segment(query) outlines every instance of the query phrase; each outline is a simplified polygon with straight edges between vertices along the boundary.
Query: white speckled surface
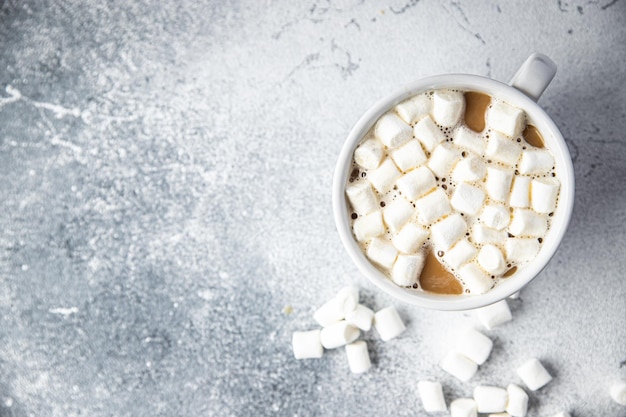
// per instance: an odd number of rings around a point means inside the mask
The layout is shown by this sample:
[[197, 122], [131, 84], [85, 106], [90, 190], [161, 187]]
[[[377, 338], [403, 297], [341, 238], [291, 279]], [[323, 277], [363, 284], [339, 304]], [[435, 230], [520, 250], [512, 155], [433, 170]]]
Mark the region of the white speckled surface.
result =
[[[556, 378], [531, 397], [529, 416], [549, 416], [566, 409], [574, 416], [626, 416], [626, 409], [609, 400], [609, 384], [626, 376], [626, 181], [626, 46], [626, 2], [622, 0], [578, 1], [414, 1], [198, 2], [110, 4], [69, 0], [64, 2], [0, 1], [0, 317], [0, 416], [355, 416], [425, 416], [416, 389], [419, 378], [441, 380], [447, 401], [471, 394], [474, 385], [520, 383], [513, 370], [528, 357], [538, 356]], [[372, 103], [409, 80], [438, 73], [468, 72], [506, 81], [533, 50], [548, 54], [560, 68], [540, 102], [564, 133], [573, 156], [577, 183], [576, 205], [569, 233], [549, 267], [511, 303], [515, 321], [486, 333], [496, 342], [492, 356], [468, 384], [455, 381], [436, 366], [458, 328], [474, 323], [470, 314], [427, 311], [394, 302], [357, 275], [336, 235], [331, 213], [330, 184], [337, 154], [351, 126]], [[361, 285], [364, 302], [375, 310], [394, 303], [409, 327], [402, 336], [384, 344], [373, 331], [366, 335], [374, 367], [361, 377], [350, 374], [343, 350], [329, 351], [319, 360], [295, 361], [291, 351], [291, 332], [315, 327], [311, 312], [349, 280]]]

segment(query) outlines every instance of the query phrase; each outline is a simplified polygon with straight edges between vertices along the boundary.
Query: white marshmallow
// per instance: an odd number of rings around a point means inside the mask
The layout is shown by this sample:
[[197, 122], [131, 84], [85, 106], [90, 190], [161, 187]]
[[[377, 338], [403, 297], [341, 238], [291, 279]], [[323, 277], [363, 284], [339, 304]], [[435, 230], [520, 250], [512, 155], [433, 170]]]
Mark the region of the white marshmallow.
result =
[[505, 299], [495, 303], [475, 310], [475, 314], [478, 319], [487, 330], [490, 330], [496, 327], [512, 320], [512, 316], [508, 304]]
[[396, 249], [388, 240], [376, 237], [371, 240], [367, 249], [366, 256], [373, 262], [384, 268], [389, 269], [392, 267], [398, 254]]
[[445, 136], [441, 130], [439, 129], [429, 115], [423, 118], [414, 126], [413, 131], [414, 135], [421, 143], [428, 152], [432, 151], [437, 145], [445, 140]]
[[450, 407], [451, 417], [477, 417], [477, 409], [476, 404], [474, 400], [469, 398], [461, 398], [455, 400], [451, 402]]
[[357, 183], [348, 185], [346, 188], [346, 194], [353, 210], [360, 215], [365, 215], [378, 209], [378, 200], [369, 183], [365, 182], [357, 182]]
[[440, 90], [433, 92], [433, 107], [432, 112], [435, 122], [444, 127], [451, 127], [457, 124], [464, 112], [463, 112], [465, 104], [464, 96], [461, 92], [446, 90], [445, 91]]
[[493, 229], [498, 230], [502, 230], [509, 225], [511, 216], [509, 211], [506, 207], [498, 205], [486, 205], [480, 215], [481, 221], [487, 226]]
[[560, 185], [559, 181], [554, 178], [543, 178], [541, 179], [533, 179], [531, 185], [531, 206], [536, 212], [545, 214], [555, 211], [556, 203]]
[[395, 114], [390, 112], [383, 115], [377, 122], [374, 131], [375, 136], [386, 146], [391, 149], [399, 146], [405, 143], [412, 138], [412, 128]]
[[391, 159], [385, 159], [377, 169], [373, 170], [367, 171], [367, 178], [372, 185], [379, 193], [383, 194], [390, 190], [395, 182], [401, 175], [400, 173]]
[[456, 187], [450, 201], [451, 206], [458, 211], [470, 215], [475, 215], [483, 205], [485, 198], [484, 192], [479, 188], [468, 184], [464, 182], [460, 182]]
[[401, 194], [410, 200], [414, 200], [422, 196], [431, 190], [436, 187], [436, 181], [434, 176], [428, 167], [420, 167], [399, 178], [396, 183]]
[[412, 204], [408, 202], [405, 198], [398, 196], [398, 197], [386, 205], [386, 206], [383, 210], [383, 215], [384, 221], [392, 232], [396, 232], [400, 230], [405, 223], [412, 217], [415, 212], [415, 209]]
[[296, 359], [315, 358], [320, 358], [323, 354], [323, 347], [320, 341], [320, 329], [308, 331], [297, 331], [292, 334], [292, 344], [294, 355]]
[[354, 153], [354, 160], [362, 168], [369, 170], [377, 168], [382, 160], [384, 154], [384, 150], [382, 144], [374, 138], [369, 138], [361, 143], [356, 149]]
[[399, 115], [406, 123], [411, 124], [421, 119], [430, 113], [432, 105], [431, 99], [425, 94], [420, 94], [402, 102], [394, 108]]
[[520, 237], [524, 236], [531, 237], [541, 237], [545, 235], [547, 230], [547, 219], [531, 210], [527, 209], [514, 209], [513, 216], [508, 229], [510, 233], [516, 237]]
[[487, 167], [487, 177], [485, 186], [487, 193], [492, 200], [499, 202], [506, 202], [509, 196], [511, 184], [513, 176], [511, 172], [499, 168], [491, 167]]
[[499, 387], [489, 386], [479, 386], [474, 387], [473, 396], [477, 406], [477, 410], [479, 413], [500, 412], [505, 411], [508, 398], [507, 390]]
[[508, 238], [505, 243], [506, 259], [511, 262], [520, 263], [532, 260], [537, 254], [540, 248], [540, 244], [536, 238]]
[[506, 411], [513, 417], [525, 417], [527, 411], [529, 398], [526, 392], [520, 387], [514, 384], [509, 384], [507, 387], [508, 398], [508, 402], [506, 407]]
[[392, 243], [400, 252], [407, 253], [412, 253], [418, 250], [423, 244], [429, 236], [429, 232], [416, 224], [409, 222], [392, 238]]
[[482, 159], [474, 155], [469, 155], [469, 156], [460, 160], [455, 166], [451, 175], [453, 180], [457, 182], [473, 182], [482, 180], [485, 176], [486, 172], [486, 167]]
[[333, 349], [353, 342], [359, 337], [360, 333], [359, 329], [349, 324], [344, 319], [321, 329], [320, 336], [320, 340], [323, 347], [327, 349]]
[[458, 270], [459, 277], [463, 282], [465, 287], [473, 294], [482, 294], [490, 290], [493, 285], [493, 280], [477, 265], [473, 263], [467, 263]]
[[414, 255], [398, 255], [393, 267], [391, 275], [392, 281], [398, 285], [404, 287], [411, 286], [417, 282], [424, 266], [425, 256], [422, 252], [419, 252]]
[[427, 163], [427, 165], [434, 174], [440, 178], [450, 178], [452, 168], [461, 157], [461, 151], [451, 145], [445, 144], [441, 144], [434, 149]]
[[355, 286], [347, 286], [338, 291], [335, 297], [340, 309], [344, 312], [344, 318], [346, 314], [356, 309], [359, 304], [359, 289]]
[[349, 366], [351, 372], [356, 374], [363, 373], [369, 370], [371, 366], [371, 363], [366, 343], [366, 342], [361, 340], [346, 345], [345, 348]]
[[435, 247], [439, 250], [448, 251], [461, 237], [465, 235], [467, 228], [467, 224], [461, 215], [457, 213], [453, 213], [442, 220], [436, 223], [431, 226], [431, 239]]
[[423, 407], [426, 412], [434, 412], [447, 411], [446, 405], [441, 384], [440, 382], [422, 381], [424, 380], [418, 382], [418, 390], [422, 401]]
[[374, 318], [374, 326], [383, 341], [387, 341], [396, 337], [406, 330], [406, 328], [395, 307], [390, 306], [385, 308], [384, 308], [375, 313]]
[[457, 352], [451, 351], [444, 357], [440, 363], [442, 369], [463, 382], [466, 382], [473, 377], [477, 370], [477, 364], [468, 358]]
[[499, 231], [488, 227], [482, 224], [475, 224], [472, 228], [471, 235], [472, 241], [477, 244], [501, 244], [506, 241], [508, 235], [505, 230]]
[[346, 322], [364, 331], [370, 331], [374, 315], [373, 311], [367, 307], [359, 303], [356, 308], [352, 311], [348, 312], [345, 317]]
[[523, 150], [518, 166], [518, 169], [521, 174], [543, 174], [548, 172], [553, 168], [555, 163], [553, 155], [548, 150], [542, 149]]
[[315, 311], [313, 315], [314, 320], [322, 327], [326, 327], [331, 325], [343, 319], [345, 315], [342, 304], [341, 306], [337, 297], [333, 297]]
[[553, 379], [537, 358], [532, 358], [528, 360], [521, 366], [516, 371], [518, 375], [524, 383], [531, 391], [535, 391], [544, 386]]
[[530, 201], [530, 185], [532, 178], [525, 176], [515, 176], [513, 180], [509, 201], [510, 206], [518, 208], [525, 208], [529, 207]]
[[514, 140], [506, 137], [498, 132], [492, 131], [489, 135], [488, 143], [485, 150], [485, 157], [509, 166], [514, 166], [517, 162], [520, 156], [522, 149]]
[[610, 387], [610, 395], [613, 400], [617, 403], [621, 405], [626, 406], [626, 382], [622, 381], [621, 382], [615, 383]]
[[525, 125], [525, 113], [520, 109], [500, 101], [496, 101], [488, 108], [486, 116], [486, 122], [489, 127], [506, 135], [512, 138], [514, 138], [520, 135]]
[[356, 238], [359, 242], [361, 242], [380, 235], [385, 232], [381, 211], [379, 210], [358, 218], [353, 221], [353, 231]]
[[503, 254], [499, 248], [491, 244], [485, 244], [480, 250], [477, 257], [478, 264], [487, 272], [493, 275], [497, 276], [504, 273], [506, 270], [506, 263]]
[[553, 416], [554, 417], [571, 417], [571, 415], [570, 413], [565, 411], [561, 411]]
[[456, 270], [464, 264], [472, 259], [477, 253], [477, 249], [466, 239], [461, 239], [451, 248], [444, 252], [443, 260], [452, 268]]
[[447, 195], [442, 189], [436, 187], [436, 190], [414, 202], [418, 211], [418, 219], [423, 224], [429, 224], [451, 212], [451, 209]]
[[411, 139], [405, 144], [390, 152], [391, 157], [397, 166], [402, 171], [407, 171], [416, 167], [426, 162], [427, 158], [419, 142], [415, 139]]
[[493, 344], [492, 340], [483, 334], [472, 328], [469, 328], [461, 334], [461, 337], [457, 340], [456, 347], [456, 351], [481, 366], [488, 358], [492, 350]]
[[454, 144], [460, 147], [465, 148], [473, 152], [478, 155], [483, 155], [486, 147], [486, 143], [482, 136], [475, 133], [469, 129], [461, 125], [455, 132], [453, 140]]
[[505, 413], [491, 413], [487, 416], [490, 417], [511, 417], [508, 413], [504, 412]]

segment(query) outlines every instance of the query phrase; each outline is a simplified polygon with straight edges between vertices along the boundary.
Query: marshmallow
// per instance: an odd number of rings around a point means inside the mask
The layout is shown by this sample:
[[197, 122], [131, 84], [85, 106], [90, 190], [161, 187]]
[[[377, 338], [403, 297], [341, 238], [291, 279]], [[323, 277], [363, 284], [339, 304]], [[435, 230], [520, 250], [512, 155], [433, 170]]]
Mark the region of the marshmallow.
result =
[[520, 135], [525, 125], [525, 113], [520, 109], [500, 101], [494, 101], [487, 111], [486, 118], [487, 125], [491, 128], [504, 134], [512, 138], [514, 138]]
[[396, 337], [406, 330], [405, 326], [397, 311], [392, 305], [388, 307], [384, 308], [375, 313], [374, 318], [374, 326], [383, 341], [387, 341]]
[[343, 288], [339, 291], [335, 297], [340, 309], [344, 312], [344, 318], [346, 314], [356, 309], [359, 304], [359, 292], [357, 286], [348, 286]]
[[494, 160], [508, 166], [514, 166], [517, 162], [522, 151], [521, 147], [512, 139], [506, 137], [498, 132], [492, 131], [489, 135], [489, 139], [485, 151], [485, 156], [489, 159]]
[[367, 178], [372, 185], [379, 193], [383, 194], [387, 192], [401, 175], [400, 173], [391, 159], [385, 159], [377, 169], [373, 170], [367, 171]]
[[514, 384], [507, 385], [508, 401], [506, 408], [506, 412], [510, 415], [514, 417], [525, 417], [527, 411], [529, 398], [526, 392], [520, 387]]
[[440, 250], [446, 251], [452, 247], [461, 237], [465, 235], [467, 228], [466, 223], [461, 215], [457, 213], [453, 213], [442, 220], [436, 223], [431, 226], [431, 239], [437, 249]]
[[485, 150], [486, 144], [483, 138], [469, 129], [461, 125], [455, 132], [453, 140], [453, 143], [458, 146], [470, 150], [478, 155], [483, 155]]
[[366, 343], [366, 342], [361, 340], [346, 345], [345, 348], [349, 366], [351, 372], [356, 374], [363, 373], [369, 370], [371, 366], [371, 363]]
[[412, 217], [415, 212], [415, 209], [412, 204], [399, 195], [395, 200], [391, 201], [383, 210], [383, 215], [384, 221], [392, 232], [396, 232], [400, 230], [405, 223]]
[[296, 359], [319, 358], [323, 356], [323, 347], [320, 341], [320, 328], [315, 330], [307, 331], [297, 331], [292, 334], [292, 344], [294, 355]]
[[427, 165], [434, 174], [440, 178], [449, 177], [452, 169], [456, 163], [461, 157], [461, 153], [456, 147], [446, 144], [439, 145], [433, 150]]
[[571, 415], [570, 413], [565, 411], [561, 411], [553, 416], [554, 417], [571, 417]]
[[464, 264], [472, 259], [477, 253], [477, 249], [466, 239], [462, 239], [456, 243], [453, 247], [444, 252], [443, 260], [453, 269], [457, 269]]
[[475, 314], [478, 319], [487, 330], [490, 330], [496, 327], [512, 320], [512, 316], [506, 300], [502, 300], [495, 303], [475, 310]]
[[626, 382], [622, 382], [614, 383], [610, 388], [610, 395], [613, 400], [618, 404], [626, 406]]
[[510, 213], [508, 209], [503, 206], [497, 205], [488, 205], [484, 207], [484, 208], [480, 216], [481, 221], [487, 226], [493, 229], [498, 230], [502, 230], [508, 226], [510, 222]]
[[450, 202], [451, 206], [458, 211], [470, 215], [474, 215], [479, 211], [483, 204], [485, 199], [485, 194], [481, 189], [468, 184], [464, 182], [460, 182], [456, 187]]
[[437, 145], [445, 140], [445, 136], [443, 133], [430, 117], [429, 115], [423, 118], [414, 126], [413, 131], [414, 135], [422, 144], [427, 151], [432, 151]]
[[423, 224], [429, 224], [451, 212], [451, 209], [447, 195], [442, 189], [438, 188], [436, 190], [416, 201], [415, 204], [418, 211], [418, 219]]
[[374, 131], [375, 136], [388, 148], [395, 148], [405, 143], [412, 138], [412, 128], [395, 114], [390, 112], [383, 115], [377, 122]]
[[505, 411], [508, 398], [507, 390], [499, 387], [489, 386], [476, 386], [473, 392], [473, 396], [477, 406], [477, 410], [479, 413], [500, 412]]
[[477, 417], [477, 409], [476, 404], [474, 400], [469, 398], [461, 398], [455, 400], [451, 402], [450, 407], [450, 417]]
[[397, 166], [402, 171], [407, 171], [420, 165], [427, 161], [427, 158], [419, 142], [415, 139], [410, 139], [407, 143], [396, 149], [390, 152], [391, 157]]
[[400, 286], [406, 287], [411, 286], [417, 282], [424, 265], [425, 256], [421, 251], [414, 255], [398, 255], [398, 256], [392, 270], [391, 277], [394, 283]]
[[556, 203], [560, 185], [559, 181], [554, 178], [543, 178], [541, 179], [533, 179], [531, 185], [531, 205], [534, 210], [539, 213], [545, 213], [545, 214], [555, 211]]
[[459, 277], [463, 282], [465, 287], [473, 294], [482, 294], [491, 289], [493, 285], [493, 281], [489, 276], [485, 274], [479, 266], [473, 263], [467, 263], [458, 270]]
[[527, 150], [523, 151], [518, 165], [518, 169], [521, 174], [541, 174], [549, 172], [554, 166], [554, 157], [548, 150], [542, 149]]
[[356, 238], [359, 242], [361, 242], [380, 235], [384, 233], [385, 230], [380, 210], [371, 213], [357, 218], [353, 223], [353, 231]]
[[361, 304], [358, 304], [355, 309], [345, 314], [345, 318], [346, 322], [364, 331], [370, 331], [374, 315], [373, 311], [367, 307]]
[[406, 123], [411, 124], [419, 120], [429, 114], [432, 106], [432, 103], [429, 97], [425, 94], [421, 94], [415, 96], [396, 105], [395, 110], [398, 114]]
[[399, 178], [396, 183], [401, 194], [410, 200], [414, 200], [422, 196], [431, 190], [436, 187], [436, 181], [431, 171], [426, 167], [420, 167]]
[[384, 150], [382, 144], [374, 138], [369, 138], [361, 143], [354, 152], [354, 160], [362, 168], [369, 170], [377, 168], [382, 160], [384, 154]]
[[429, 236], [429, 232], [416, 224], [409, 222], [392, 238], [392, 243], [400, 252], [407, 253], [412, 253], [418, 250], [423, 244]]
[[314, 320], [323, 327], [327, 327], [343, 319], [345, 315], [343, 307], [340, 303], [337, 297], [333, 297], [315, 311], [313, 315]]
[[507, 268], [505, 260], [501, 250], [497, 247], [491, 244], [485, 244], [480, 250], [477, 257], [478, 264], [487, 272], [493, 275], [497, 276], [503, 274]]
[[386, 239], [376, 237], [371, 240], [367, 249], [366, 256], [373, 262], [384, 268], [388, 269], [392, 267], [398, 254], [398, 252], [394, 246]]
[[378, 209], [378, 200], [369, 183], [365, 182], [357, 182], [357, 183], [348, 185], [346, 188], [346, 194], [353, 209], [358, 215], [365, 215]]
[[468, 328], [457, 341], [456, 350], [461, 354], [481, 366], [486, 361], [490, 354], [493, 346], [493, 341], [483, 334], [472, 328]]
[[528, 360], [521, 366], [517, 369], [517, 373], [524, 383], [531, 391], [535, 391], [544, 386], [553, 379], [537, 358], [532, 358]]
[[502, 244], [506, 240], [508, 235], [505, 230], [499, 231], [488, 227], [482, 224], [475, 224], [472, 229], [471, 234], [472, 241], [477, 244]]
[[492, 200], [500, 202], [505, 202], [509, 198], [511, 183], [513, 175], [508, 171], [502, 169], [491, 167], [487, 167], [487, 177], [485, 186], [487, 193]]
[[504, 412], [505, 413], [491, 413], [487, 416], [490, 417], [511, 417], [508, 413]]
[[515, 209], [508, 231], [516, 237], [526, 236], [531, 237], [540, 237], [544, 236], [547, 230], [547, 218], [540, 215], [529, 209]]
[[434, 120], [441, 126], [446, 127], [452, 127], [458, 123], [463, 113], [465, 102], [463, 93], [455, 91], [446, 90], [444, 91], [438, 90], [433, 93], [433, 107], [432, 112]]
[[482, 159], [474, 155], [471, 155], [460, 160], [454, 168], [451, 175], [453, 180], [457, 182], [467, 181], [468, 182], [480, 181], [485, 177], [486, 171], [486, 167]]
[[509, 200], [509, 204], [513, 207], [520, 208], [525, 208], [529, 207], [530, 201], [530, 189], [531, 177], [523, 176], [514, 176]]
[[323, 347], [327, 349], [333, 349], [353, 342], [359, 337], [360, 333], [359, 329], [349, 324], [344, 319], [321, 329], [320, 336], [320, 340]]
[[428, 381], [418, 381], [418, 390], [422, 401], [423, 407], [426, 412], [434, 412], [447, 411], [447, 409], [442, 388], [441, 383]]
[[442, 369], [463, 382], [466, 382], [473, 377], [477, 370], [477, 364], [468, 358], [457, 352], [451, 351], [444, 357], [440, 363]]
[[506, 259], [511, 262], [520, 263], [532, 260], [540, 250], [540, 244], [536, 238], [508, 238], [505, 243], [505, 247]]

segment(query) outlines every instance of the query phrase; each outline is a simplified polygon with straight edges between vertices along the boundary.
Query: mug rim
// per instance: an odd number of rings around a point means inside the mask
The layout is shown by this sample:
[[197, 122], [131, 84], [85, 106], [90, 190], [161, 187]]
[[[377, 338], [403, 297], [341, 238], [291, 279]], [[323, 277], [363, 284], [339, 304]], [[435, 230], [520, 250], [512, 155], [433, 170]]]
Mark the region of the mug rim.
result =
[[[545, 267], [556, 252], [565, 234], [572, 215], [574, 199], [574, 175], [572, 162], [568, 147], [560, 131], [552, 119], [536, 102], [519, 90], [509, 85], [487, 77], [469, 74], [444, 74], [415, 80], [379, 100], [364, 113], [350, 131], [341, 149], [335, 168], [332, 187], [332, 201], [335, 223], [341, 240], [350, 257], [362, 274], [380, 289], [398, 299], [407, 303], [430, 309], [451, 311], [473, 309], [488, 305], [504, 299], [517, 292], [535, 278]], [[345, 192], [354, 151], [357, 145], [378, 119], [395, 105], [419, 93], [438, 89], [456, 89], [483, 92], [523, 109], [527, 116], [542, 134], [544, 141], [554, 157], [557, 176], [560, 182], [559, 201], [549, 230], [536, 257], [517, 271], [512, 277], [502, 281], [494, 288], [483, 294], [473, 295], [440, 295], [423, 291], [406, 289], [395, 284], [368, 260], [353, 236]]]

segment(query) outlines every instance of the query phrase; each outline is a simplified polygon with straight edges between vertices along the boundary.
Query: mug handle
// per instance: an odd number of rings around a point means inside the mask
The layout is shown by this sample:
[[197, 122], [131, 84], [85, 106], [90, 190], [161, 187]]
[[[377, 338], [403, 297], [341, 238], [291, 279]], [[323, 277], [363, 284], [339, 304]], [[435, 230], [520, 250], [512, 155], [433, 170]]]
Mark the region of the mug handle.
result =
[[533, 53], [525, 61], [518, 70], [509, 83], [513, 87], [521, 91], [536, 102], [540, 97], [555, 75], [557, 70], [556, 64], [546, 55], [539, 53]]

